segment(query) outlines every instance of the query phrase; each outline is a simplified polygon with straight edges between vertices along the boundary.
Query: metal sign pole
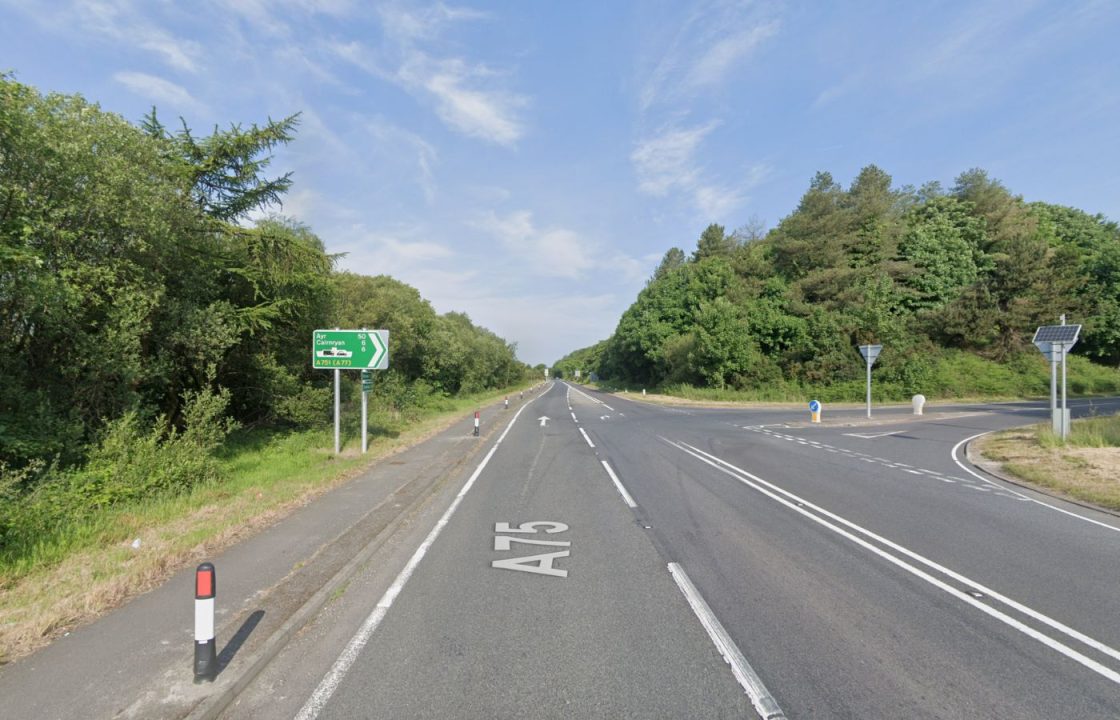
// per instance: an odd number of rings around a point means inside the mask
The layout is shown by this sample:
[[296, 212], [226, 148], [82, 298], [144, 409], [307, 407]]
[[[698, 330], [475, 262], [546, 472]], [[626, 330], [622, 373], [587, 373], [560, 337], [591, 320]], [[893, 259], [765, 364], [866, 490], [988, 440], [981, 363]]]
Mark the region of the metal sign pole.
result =
[[1050, 365], [1051, 372], [1050, 395], [1051, 422], [1052, 430], [1056, 425], [1060, 431], [1060, 423], [1056, 422], [1058, 419], [1057, 394], [1057, 368], [1058, 362], [1056, 349], [1052, 348], [1051, 352]]
[[1061, 347], [1062, 388], [1061, 401], [1061, 434], [1063, 442], [1068, 439], [1069, 431], [1069, 426], [1068, 413], [1066, 399], [1066, 382], [1067, 378], [1066, 363], [1067, 353], [1064, 344]]
[[869, 358], [866, 364], [866, 374], [867, 378], [866, 383], [866, 410], [867, 418], [872, 418], [871, 409], [871, 376], [872, 362]]
[[334, 454], [337, 456], [340, 452], [340, 370], [336, 369], [334, 371]]

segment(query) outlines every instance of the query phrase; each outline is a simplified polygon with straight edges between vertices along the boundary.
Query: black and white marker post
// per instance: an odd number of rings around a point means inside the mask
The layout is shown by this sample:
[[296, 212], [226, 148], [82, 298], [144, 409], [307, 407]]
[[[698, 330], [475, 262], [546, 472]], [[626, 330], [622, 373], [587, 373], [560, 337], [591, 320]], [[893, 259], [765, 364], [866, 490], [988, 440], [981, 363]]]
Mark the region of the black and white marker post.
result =
[[476, 410], [474, 415], [474, 419], [473, 436], [478, 437], [480, 433], [480, 411]]
[[211, 562], [203, 562], [196, 570], [195, 594], [196, 592], [195, 609], [194, 677], [194, 682], [213, 681], [216, 677], [218, 669], [214, 623], [216, 584], [215, 568]]

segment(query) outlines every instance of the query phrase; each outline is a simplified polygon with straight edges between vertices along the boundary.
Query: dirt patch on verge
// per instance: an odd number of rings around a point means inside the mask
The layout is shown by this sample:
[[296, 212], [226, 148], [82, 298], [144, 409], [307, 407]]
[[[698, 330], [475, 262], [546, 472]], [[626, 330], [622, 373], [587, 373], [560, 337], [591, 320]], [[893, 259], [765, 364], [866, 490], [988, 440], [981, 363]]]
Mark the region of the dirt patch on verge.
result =
[[1120, 512], [1120, 448], [1044, 447], [1038, 440], [1036, 428], [1021, 428], [987, 436], [975, 442], [972, 449], [985, 459], [998, 465], [1003, 472], [1017, 479], [1063, 497]]

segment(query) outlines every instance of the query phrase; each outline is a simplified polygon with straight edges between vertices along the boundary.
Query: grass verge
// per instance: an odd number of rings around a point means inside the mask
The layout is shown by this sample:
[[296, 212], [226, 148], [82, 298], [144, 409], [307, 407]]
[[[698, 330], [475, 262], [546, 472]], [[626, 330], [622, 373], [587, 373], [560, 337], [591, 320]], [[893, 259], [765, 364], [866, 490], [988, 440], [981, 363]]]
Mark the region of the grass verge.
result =
[[46, 548], [39, 555], [57, 559], [31, 566], [0, 567], [0, 665], [24, 656], [79, 625], [89, 622], [130, 598], [158, 586], [171, 575], [271, 525], [324, 492], [351, 479], [386, 456], [426, 439], [462, 419], [463, 412], [499, 401], [508, 391], [441, 400], [440, 405], [406, 426], [372, 435], [368, 455], [361, 455], [356, 420], [349, 424], [340, 457], [333, 457], [333, 429], [293, 432], [245, 431], [233, 434], [219, 454], [222, 481], [193, 488], [189, 493], [108, 508], [52, 539], [65, 549]]
[[1120, 415], [1073, 420], [1068, 443], [1063, 444], [1048, 425], [1039, 425], [1005, 431], [982, 438], [974, 447], [984, 458], [1001, 464], [1003, 471], [1023, 481], [1068, 498], [1120, 511]]

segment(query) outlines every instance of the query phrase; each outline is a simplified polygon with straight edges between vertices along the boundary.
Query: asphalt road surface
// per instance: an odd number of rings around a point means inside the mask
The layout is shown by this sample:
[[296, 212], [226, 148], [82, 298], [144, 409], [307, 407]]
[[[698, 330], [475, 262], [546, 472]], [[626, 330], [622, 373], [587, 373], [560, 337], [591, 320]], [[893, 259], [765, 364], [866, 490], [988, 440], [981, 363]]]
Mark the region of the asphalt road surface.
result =
[[[1118, 718], [1120, 710], [1120, 519], [1003, 483], [973, 468], [963, 457], [963, 441], [993, 429], [1043, 421], [1049, 411], [1038, 402], [943, 408], [917, 419], [904, 409], [878, 410], [870, 423], [861, 411], [825, 412], [825, 424], [810, 425], [807, 411], [697, 410], [646, 405], [559, 384], [518, 412], [481, 462], [468, 470], [325, 610], [225, 713], [228, 718], [884, 718]], [[1118, 401], [1075, 401], [1072, 414], [1117, 410]]]

